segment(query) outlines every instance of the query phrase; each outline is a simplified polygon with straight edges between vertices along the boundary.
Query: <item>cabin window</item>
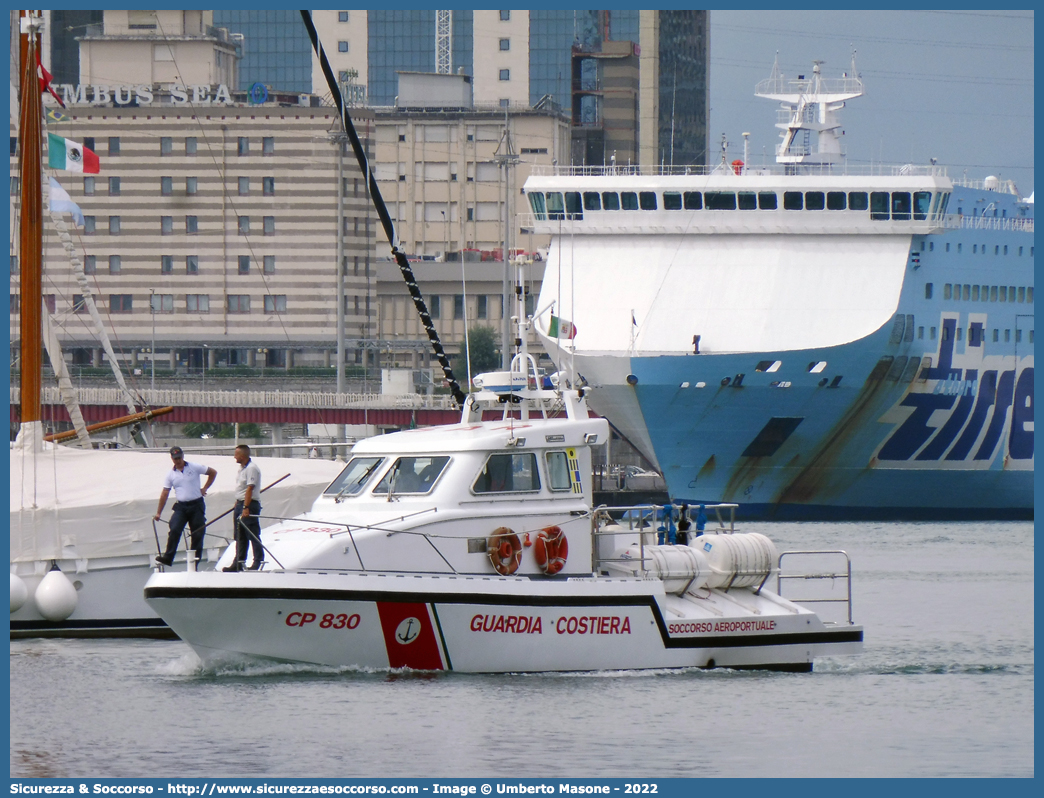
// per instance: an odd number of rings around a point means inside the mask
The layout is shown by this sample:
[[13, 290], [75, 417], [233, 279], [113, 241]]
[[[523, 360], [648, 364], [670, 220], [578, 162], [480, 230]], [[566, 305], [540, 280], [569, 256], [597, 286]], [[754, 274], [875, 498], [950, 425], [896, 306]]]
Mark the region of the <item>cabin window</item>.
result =
[[800, 192], [788, 191], [790, 192], [784, 192], [783, 203], [784, 210], [803, 210], [803, 194]]
[[650, 192], [646, 191], [639, 194], [640, 208], [643, 210], [657, 210], [657, 196], [655, 192]]
[[436, 480], [444, 470], [449, 461], [449, 456], [418, 456], [414, 457], [402, 457], [397, 460], [373, 490], [373, 494], [387, 494], [390, 486], [393, 494], [425, 494], [431, 491]]
[[701, 210], [703, 206], [702, 196], [701, 192], [696, 191], [684, 192], [684, 208], [687, 210]]
[[664, 192], [663, 197], [663, 206], [665, 210], [678, 210], [682, 209], [682, 197], [680, 193], [676, 192]]
[[705, 192], [704, 196], [705, 206], [707, 210], [736, 210], [736, 196], [734, 192]]
[[639, 207], [637, 193], [635, 192], [621, 192], [621, 201], [622, 209], [631, 211], [638, 210]]
[[980, 294], [980, 286], [976, 284], [976, 285], [971, 286], [972, 295], [971, 297], [972, 301], [978, 301]]
[[601, 210], [601, 198], [598, 192], [584, 192], [583, 197], [585, 210], [591, 210], [596, 211]]
[[478, 494], [487, 493], [513, 493], [538, 491], [540, 486], [535, 453], [529, 452], [515, 453], [491, 454], [488, 459], [473, 486], [473, 491]]
[[537, 220], [546, 220], [546, 207], [543, 192], [534, 192], [529, 194], [530, 205]]
[[931, 192], [923, 191], [913, 193], [913, 218], [916, 220], [926, 220], [930, 208]]
[[952, 297], [952, 284], [944, 284], [944, 294], [943, 296], [944, 300], [950, 300]]
[[825, 207], [825, 197], [824, 192], [818, 191], [810, 191], [805, 193], [805, 206], [806, 210], [823, 210]]
[[850, 210], [864, 211], [868, 209], [868, 197], [867, 192], [849, 192], [848, 197], [848, 205]]
[[619, 195], [615, 192], [603, 192], [602, 197], [603, 209], [608, 211], [611, 210], [615, 211], [620, 209]]
[[564, 219], [564, 205], [562, 192], [547, 192], [546, 195], [548, 218], [552, 220], [559, 220]]
[[[925, 299], [932, 299], [933, 291], [933, 283], [925, 283]], [[976, 299], [977, 297], [977, 287], [976, 289]]]
[[911, 217], [911, 194], [908, 192], [893, 192], [891, 199], [891, 214], [893, 220], [909, 220]]
[[758, 192], [758, 205], [760, 210], [776, 210], [778, 206], [778, 199], [775, 192]]
[[581, 202], [581, 196], [579, 192], [566, 192], [565, 195], [567, 218], [581, 220], [583, 219], [583, 210]]
[[739, 192], [737, 196], [738, 206], [738, 210], [757, 210], [757, 195], [753, 192]]
[[889, 196], [887, 192], [872, 192], [870, 196], [870, 212], [872, 220], [889, 220]]
[[324, 490], [324, 495], [354, 495], [360, 492], [368, 480], [376, 471], [379, 465], [383, 462], [383, 458], [375, 457], [357, 457], [352, 459], [333, 482]]
[[828, 210], [846, 210], [846, 194], [843, 192], [828, 192], [826, 196], [826, 205]]
[[551, 491], [567, 491], [571, 490], [570, 474], [566, 452], [559, 451], [557, 452], [548, 452], [545, 454], [548, 476], [549, 487]]

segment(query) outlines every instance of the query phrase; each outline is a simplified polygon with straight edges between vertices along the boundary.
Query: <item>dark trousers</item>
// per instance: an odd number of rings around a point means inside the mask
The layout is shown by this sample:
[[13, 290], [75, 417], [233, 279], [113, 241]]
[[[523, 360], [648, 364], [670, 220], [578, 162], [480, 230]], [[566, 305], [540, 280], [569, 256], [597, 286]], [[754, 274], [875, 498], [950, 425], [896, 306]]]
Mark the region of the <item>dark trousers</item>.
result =
[[184, 529], [187, 524], [191, 531], [190, 535], [191, 547], [196, 553], [197, 562], [202, 561], [203, 543], [206, 523], [205, 514], [205, 502], [202, 497], [196, 500], [185, 502], [175, 502], [169, 524], [169, 532], [166, 550], [164, 554], [165, 559], [172, 560], [177, 550]]
[[244, 507], [244, 502], [237, 499], [233, 516], [236, 545], [236, 562], [241, 565], [245, 564], [248, 546], [252, 547], [252, 567], [258, 567], [263, 559], [263, 551], [260, 541], [260, 524], [259, 515], [261, 506], [258, 500], [252, 500], [249, 506], [250, 515], [243, 519], [241, 515]]

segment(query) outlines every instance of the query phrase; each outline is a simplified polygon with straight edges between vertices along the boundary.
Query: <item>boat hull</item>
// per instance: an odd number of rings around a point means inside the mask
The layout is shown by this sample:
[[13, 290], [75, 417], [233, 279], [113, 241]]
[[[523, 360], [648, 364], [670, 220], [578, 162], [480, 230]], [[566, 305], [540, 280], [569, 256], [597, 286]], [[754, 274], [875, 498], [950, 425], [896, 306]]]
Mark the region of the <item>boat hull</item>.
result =
[[667, 596], [657, 580], [592, 578], [570, 580], [358, 573], [261, 574], [166, 574], [154, 576], [145, 589], [146, 600], [206, 662], [239, 655], [331, 666], [381, 669], [400, 668], [486, 673], [730, 667], [809, 671], [815, 656], [857, 653], [863, 644], [861, 626], [825, 624], [812, 613], [764, 591], [736, 590], [730, 596], [706, 590], [700, 598]]

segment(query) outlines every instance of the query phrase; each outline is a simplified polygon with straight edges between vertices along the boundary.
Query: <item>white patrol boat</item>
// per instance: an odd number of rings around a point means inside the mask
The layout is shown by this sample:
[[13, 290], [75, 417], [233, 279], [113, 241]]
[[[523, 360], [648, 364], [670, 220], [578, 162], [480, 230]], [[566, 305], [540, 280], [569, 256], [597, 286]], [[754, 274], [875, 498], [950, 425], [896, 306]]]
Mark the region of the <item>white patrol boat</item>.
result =
[[847, 608], [847, 616], [832, 622], [778, 594], [780, 554], [763, 534], [736, 534], [718, 506], [719, 533], [692, 537], [687, 545], [672, 544], [678, 508], [593, 508], [592, 503], [592, 448], [608, 441], [608, 422], [589, 415], [583, 386], [561, 373], [556, 381], [541, 377], [525, 345], [531, 325], [519, 292], [519, 350], [509, 371], [476, 376], [459, 424], [382, 435], [357, 443], [347, 466], [307, 513], [263, 528], [265, 563], [259, 572], [223, 572], [220, 566], [233, 564], [234, 547], [225, 552], [215, 571], [169, 571], [152, 575], [144, 590], [147, 603], [206, 661], [237, 655], [337, 666], [483, 672], [522, 672], [729, 667], [809, 671], [816, 656], [860, 652], [864, 631], [851, 620], [850, 566], [844, 552], [819, 553], [841, 559], [824, 583], [840, 585], [841, 597], [821, 597]]

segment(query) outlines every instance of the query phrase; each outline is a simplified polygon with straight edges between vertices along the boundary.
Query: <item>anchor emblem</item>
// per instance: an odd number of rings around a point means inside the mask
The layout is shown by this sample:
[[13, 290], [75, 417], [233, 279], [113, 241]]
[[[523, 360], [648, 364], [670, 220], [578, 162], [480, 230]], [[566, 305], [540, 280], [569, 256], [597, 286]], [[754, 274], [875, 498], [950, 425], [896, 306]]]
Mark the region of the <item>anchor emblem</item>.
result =
[[409, 617], [400, 622], [395, 631], [395, 638], [398, 643], [405, 645], [412, 643], [419, 637], [422, 627], [420, 620], [415, 617]]

